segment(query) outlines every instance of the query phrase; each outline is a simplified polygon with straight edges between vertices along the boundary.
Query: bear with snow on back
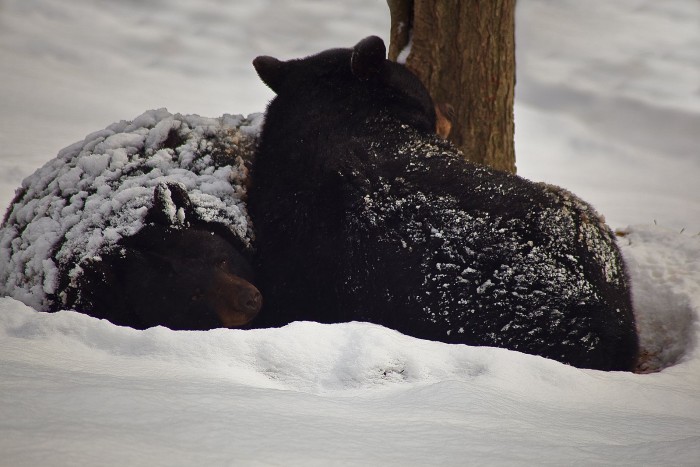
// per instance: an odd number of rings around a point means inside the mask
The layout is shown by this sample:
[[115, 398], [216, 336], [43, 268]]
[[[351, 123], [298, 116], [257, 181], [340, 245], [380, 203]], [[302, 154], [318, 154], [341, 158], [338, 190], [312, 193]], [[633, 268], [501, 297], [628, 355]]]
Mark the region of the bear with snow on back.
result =
[[218, 119], [176, 114], [161, 109], [149, 111], [131, 121], [118, 122], [65, 149], [22, 182], [0, 228], [0, 295], [9, 295], [40, 311], [75, 310], [116, 324], [142, 329], [160, 325], [179, 330], [200, 330], [221, 327], [242, 327], [260, 311], [261, 301], [250, 263], [253, 235], [245, 205], [247, 166], [257, 137], [260, 118], [226, 115]]
[[614, 235], [591, 206], [565, 190], [466, 162], [458, 150], [435, 135], [436, 118], [432, 100], [418, 79], [403, 66], [386, 60], [383, 41], [370, 36], [349, 49], [333, 49], [302, 59], [282, 61], [266, 56], [255, 58], [254, 66], [261, 79], [277, 94], [268, 107], [251, 175], [249, 211], [256, 230], [257, 274], [266, 303], [253, 325], [279, 326], [299, 319], [330, 323], [358, 320], [380, 324], [415, 337], [450, 343], [501, 347], [554, 359], [577, 367], [626, 371], [634, 369], [638, 344], [626, 274]]

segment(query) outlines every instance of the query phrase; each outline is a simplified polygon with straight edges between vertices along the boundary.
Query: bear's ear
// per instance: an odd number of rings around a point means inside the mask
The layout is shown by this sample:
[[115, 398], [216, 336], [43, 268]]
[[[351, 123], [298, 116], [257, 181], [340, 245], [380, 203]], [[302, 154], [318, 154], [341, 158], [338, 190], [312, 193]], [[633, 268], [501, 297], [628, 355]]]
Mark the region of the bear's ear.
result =
[[382, 39], [376, 36], [369, 36], [356, 44], [353, 48], [351, 59], [351, 68], [354, 75], [360, 80], [365, 81], [370, 79], [378, 75], [386, 57], [386, 48]]
[[161, 182], [154, 188], [153, 207], [147, 212], [146, 222], [152, 222], [167, 226], [183, 225], [193, 217], [195, 211], [191, 200], [184, 186], [180, 183], [168, 182]]
[[284, 80], [285, 70], [285, 63], [273, 57], [267, 56], [258, 56], [253, 61], [253, 65], [258, 75], [265, 84], [273, 91], [278, 94]]

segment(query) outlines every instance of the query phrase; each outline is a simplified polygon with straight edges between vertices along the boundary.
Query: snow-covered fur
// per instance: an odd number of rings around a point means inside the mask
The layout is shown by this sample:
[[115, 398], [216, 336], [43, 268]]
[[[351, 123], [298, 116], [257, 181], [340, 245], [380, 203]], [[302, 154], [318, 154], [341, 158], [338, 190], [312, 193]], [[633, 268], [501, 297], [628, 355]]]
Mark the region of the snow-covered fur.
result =
[[258, 325], [282, 325], [295, 320], [330, 322], [361, 320], [385, 325], [412, 336], [451, 343], [497, 346], [547, 357], [577, 366], [607, 370], [631, 370], [635, 364], [638, 343], [625, 270], [614, 236], [592, 207], [567, 191], [466, 162], [456, 148], [434, 135], [435, 117], [430, 96], [417, 79], [402, 66], [385, 60], [384, 42], [371, 36], [350, 49], [334, 49], [303, 59], [282, 62], [271, 57], [259, 57], [253, 62], [261, 78], [278, 95], [269, 105], [251, 177], [249, 209], [255, 226], [259, 259], [258, 275], [266, 305], [256, 321]]
[[[229, 272], [251, 276], [245, 257], [251, 252], [253, 234], [245, 205], [247, 169], [262, 119], [260, 114], [247, 117], [227, 115], [217, 119], [204, 118], [194, 115], [174, 115], [162, 109], [147, 112], [133, 120], [115, 123], [62, 150], [55, 158], [24, 180], [5, 216], [0, 234], [0, 294], [11, 296], [39, 310], [74, 309], [136, 327], [164, 324], [173, 327], [212, 327], [216, 322], [179, 325], [158, 317], [141, 322], [135, 317], [127, 319], [105, 315], [106, 310], [98, 310], [100, 303], [123, 299], [125, 280], [114, 265], [128, 258], [135, 270], [129, 272], [130, 280], [142, 273], [145, 278], [155, 262], [164, 263], [156, 270], [177, 275], [177, 268], [193, 268], [188, 255], [208, 255], [210, 261], [217, 254], [212, 247], [200, 252], [197, 239], [205, 231], [218, 239], [218, 247], [243, 269]], [[150, 294], [167, 293], [150, 280]], [[189, 248], [195, 251], [174, 251], [179, 248]], [[227, 272], [221, 280], [231, 280]], [[131, 302], [122, 306], [139, 306]], [[171, 308], [161, 313], [176, 312]], [[145, 254], [137, 250], [149, 248]]]

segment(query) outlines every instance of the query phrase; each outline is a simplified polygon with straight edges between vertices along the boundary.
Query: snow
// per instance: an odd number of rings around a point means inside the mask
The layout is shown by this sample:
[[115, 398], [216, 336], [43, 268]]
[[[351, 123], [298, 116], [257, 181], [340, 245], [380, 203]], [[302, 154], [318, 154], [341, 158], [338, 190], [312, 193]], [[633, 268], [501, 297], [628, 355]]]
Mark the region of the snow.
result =
[[517, 165], [519, 174], [565, 187], [594, 205], [614, 228], [652, 222], [677, 230], [700, 231], [700, 185], [697, 180], [700, 169], [700, 53], [700, 4], [691, 0], [656, 2], [649, 0], [627, 0], [619, 2], [588, 2], [528, 0], [518, 3], [516, 13], [517, 75], [515, 116]]
[[[5, 465], [422, 465], [506, 464], [511, 465], [697, 465], [700, 454], [700, 323], [700, 184], [700, 132], [700, 8], [696, 0], [593, 2], [523, 0], [517, 6], [516, 156], [520, 175], [564, 187], [593, 204], [612, 226], [627, 233], [618, 239], [629, 268], [641, 338], [650, 374], [605, 373], [576, 369], [549, 360], [499, 349], [477, 348], [420, 341], [380, 327], [357, 323], [331, 325], [296, 323], [280, 330], [175, 332], [160, 328], [137, 332], [71, 312], [37, 313], [13, 298], [0, 298], [0, 464]], [[152, 109], [209, 116], [262, 111], [271, 94], [255, 75], [250, 60], [261, 53], [289, 59], [337, 46], [348, 46], [373, 33], [387, 39], [390, 18], [384, 0], [349, 2], [236, 2], [200, 1], [156, 2], [76, 0], [3, 0], [0, 15], [0, 205], [7, 206], [20, 182], [76, 140], [81, 148], [86, 134]], [[105, 151], [114, 150], [108, 168], [117, 170], [129, 161], [124, 141], [113, 140], [79, 169], [95, 175], [105, 163]], [[157, 119], [147, 115], [136, 126], [154, 125]], [[39, 255], [49, 244], [30, 240]], [[51, 266], [41, 263], [35, 269], [51, 275]], [[108, 138], [104, 132], [87, 139]]]
[[651, 369], [667, 366], [690, 356], [685, 353], [697, 348], [699, 323], [695, 299], [700, 296], [700, 236], [681, 235], [661, 228], [633, 228], [620, 240], [631, 277], [633, 297], [637, 310], [637, 323], [640, 334], [640, 346], [647, 353], [643, 356], [647, 366]]

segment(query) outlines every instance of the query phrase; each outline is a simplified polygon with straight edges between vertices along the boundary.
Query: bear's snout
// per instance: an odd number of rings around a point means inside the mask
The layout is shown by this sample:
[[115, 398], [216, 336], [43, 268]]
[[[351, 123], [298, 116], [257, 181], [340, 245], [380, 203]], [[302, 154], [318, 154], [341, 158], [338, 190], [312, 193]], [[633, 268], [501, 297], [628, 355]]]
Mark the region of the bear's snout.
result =
[[253, 317], [258, 313], [261, 308], [262, 304], [262, 296], [258, 289], [251, 284], [248, 284], [248, 287], [241, 289], [241, 294], [240, 301], [241, 309], [249, 316]]
[[234, 274], [226, 272], [218, 272], [211, 287], [206, 294], [205, 301], [213, 308], [224, 327], [240, 327], [251, 321], [258, 313], [262, 306], [262, 296], [259, 290], [252, 284], [246, 280]]

